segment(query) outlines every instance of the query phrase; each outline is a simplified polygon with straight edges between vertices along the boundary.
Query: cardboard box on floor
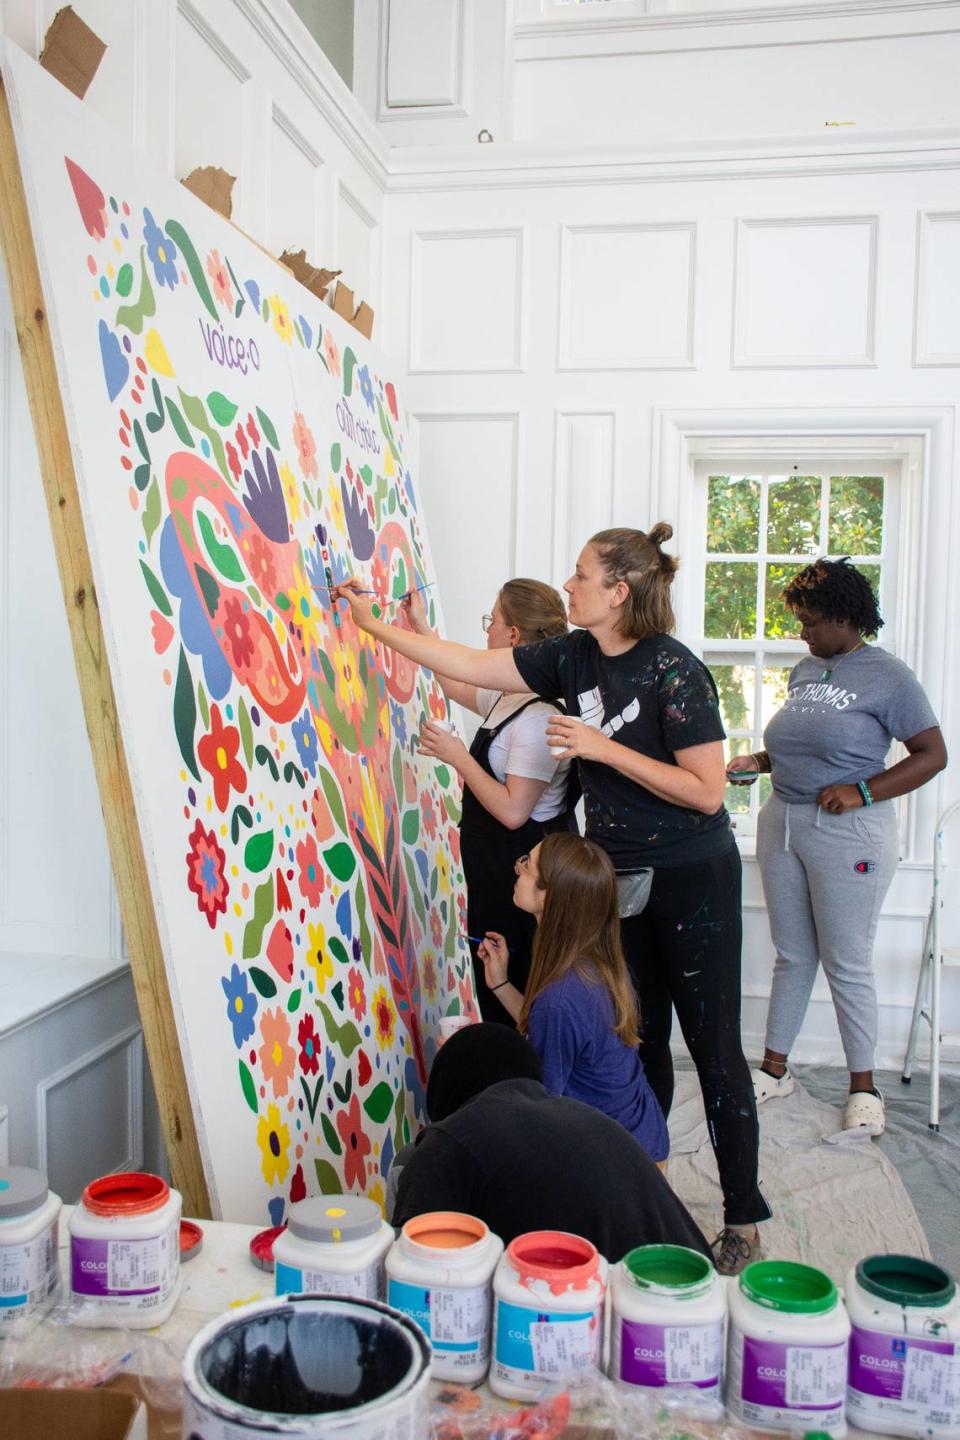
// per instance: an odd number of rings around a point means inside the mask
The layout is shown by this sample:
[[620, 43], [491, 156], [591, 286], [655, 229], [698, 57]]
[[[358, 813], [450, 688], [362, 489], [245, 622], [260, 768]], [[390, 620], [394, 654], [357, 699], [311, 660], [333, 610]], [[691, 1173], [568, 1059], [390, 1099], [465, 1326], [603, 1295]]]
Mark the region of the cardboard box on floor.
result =
[[0, 1435], [5, 1440], [37, 1440], [37, 1436], [68, 1437], [72, 1440], [147, 1440], [147, 1416], [145, 1406], [133, 1396], [97, 1390], [43, 1389], [14, 1389], [0, 1389]]

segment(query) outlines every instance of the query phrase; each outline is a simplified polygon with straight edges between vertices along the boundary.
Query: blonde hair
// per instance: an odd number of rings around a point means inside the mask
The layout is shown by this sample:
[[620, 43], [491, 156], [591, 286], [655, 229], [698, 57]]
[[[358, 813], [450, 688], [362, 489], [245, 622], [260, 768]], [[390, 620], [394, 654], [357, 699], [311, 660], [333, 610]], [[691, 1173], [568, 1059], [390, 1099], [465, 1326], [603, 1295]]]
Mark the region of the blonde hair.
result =
[[664, 553], [660, 546], [673, 535], [672, 525], [660, 521], [647, 532], [625, 528], [608, 529], [595, 534], [588, 543], [596, 549], [606, 574], [606, 584], [609, 589], [622, 580], [630, 590], [617, 630], [627, 638], [638, 639], [674, 631], [676, 624], [669, 591], [679, 562], [676, 557]]
[[567, 633], [568, 620], [561, 596], [555, 588], [541, 581], [522, 577], [509, 580], [503, 585], [497, 597], [505, 623], [518, 629], [522, 643], [531, 643]]
[[596, 843], [570, 832], [556, 832], [545, 837], [538, 850], [539, 886], [546, 894], [533, 945], [531, 968], [517, 1025], [521, 1033], [526, 1034], [531, 1006], [541, 990], [574, 968], [605, 985], [614, 1005], [614, 1033], [631, 1048], [639, 1043], [637, 1001], [621, 946], [617, 883], [613, 864], [606, 852]]

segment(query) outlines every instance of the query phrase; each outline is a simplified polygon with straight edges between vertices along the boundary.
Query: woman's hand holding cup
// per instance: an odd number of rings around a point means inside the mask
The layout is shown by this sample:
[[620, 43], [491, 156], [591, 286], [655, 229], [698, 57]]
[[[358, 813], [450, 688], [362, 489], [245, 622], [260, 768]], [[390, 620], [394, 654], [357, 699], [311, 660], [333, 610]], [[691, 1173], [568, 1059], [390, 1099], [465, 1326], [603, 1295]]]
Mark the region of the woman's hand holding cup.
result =
[[754, 754], [733, 756], [726, 766], [727, 781], [734, 785], [744, 786], [755, 783], [760, 773], [759, 762]]

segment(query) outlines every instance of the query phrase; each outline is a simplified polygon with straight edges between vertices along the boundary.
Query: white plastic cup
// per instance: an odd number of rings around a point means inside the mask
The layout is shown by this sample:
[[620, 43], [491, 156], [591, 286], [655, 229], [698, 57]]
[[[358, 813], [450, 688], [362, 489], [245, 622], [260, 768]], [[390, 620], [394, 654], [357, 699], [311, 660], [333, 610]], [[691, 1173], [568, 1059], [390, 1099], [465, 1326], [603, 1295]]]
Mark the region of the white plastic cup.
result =
[[439, 1023], [440, 1043], [442, 1044], [458, 1031], [476, 1022], [468, 1016], [460, 1015], [449, 1015], [440, 1017]]

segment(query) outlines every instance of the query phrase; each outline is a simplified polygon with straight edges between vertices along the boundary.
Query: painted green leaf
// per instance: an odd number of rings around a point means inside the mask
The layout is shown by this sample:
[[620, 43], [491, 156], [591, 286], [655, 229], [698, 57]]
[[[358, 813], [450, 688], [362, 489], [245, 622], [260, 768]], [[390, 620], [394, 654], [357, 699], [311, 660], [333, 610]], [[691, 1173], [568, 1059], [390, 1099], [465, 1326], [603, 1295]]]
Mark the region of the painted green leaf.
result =
[[174, 220], [168, 220], [164, 227], [169, 237], [178, 247], [190, 274], [199, 297], [215, 321], [220, 319], [210, 292], [203, 267], [191, 240], [182, 225]]
[[360, 1034], [353, 1022], [348, 1019], [341, 1024], [336, 1021], [330, 1009], [317, 997], [315, 1003], [323, 1019], [325, 1032], [330, 1042], [340, 1048], [348, 1059], [361, 1041]]
[[206, 403], [211, 415], [216, 422], [223, 427], [229, 426], [236, 415], [238, 407], [220, 392], [214, 391], [208, 394]]
[[344, 394], [348, 398], [352, 392], [353, 378], [357, 360], [355, 354], [349, 346], [345, 346], [342, 355], [342, 365]]
[[256, 411], [260, 426], [268, 442], [275, 450], [280, 450], [279, 442], [276, 430], [268, 415], [258, 406]]
[[274, 896], [272, 877], [255, 889], [254, 896], [254, 912], [244, 931], [242, 955], [245, 960], [255, 958], [260, 952], [264, 929], [273, 915], [274, 907]]
[[199, 781], [200, 775], [195, 756], [194, 745], [194, 736], [196, 721], [196, 703], [192, 677], [183, 647], [181, 645], [177, 677], [174, 695], [174, 723], [177, 740], [184, 761], [188, 769]]
[[402, 764], [400, 753], [400, 747], [396, 746], [393, 751], [392, 762], [392, 775], [395, 794], [399, 805], [403, 805], [403, 787]]
[[356, 867], [356, 860], [352, 850], [346, 843], [339, 843], [323, 852], [324, 859], [329, 869], [336, 879], [344, 882], [350, 879]]
[[258, 967], [251, 966], [248, 973], [252, 982], [260, 995], [266, 999], [271, 999], [277, 994], [277, 988], [275, 982], [268, 974]]
[[197, 691], [197, 697], [201, 718], [205, 729], [209, 729], [210, 723], [210, 712], [204, 687], [202, 682], [198, 682]]
[[254, 1114], [258, 1114], [258, 1102], [256, 1086], [251, 1073], [244, 1061], [241, 1058], [238, 1062], [241, 1086], [246, 1102]]
[[426, 915], [418, 881], [415, 873], [413, 864], [408, 853], [404, 852], [403, 856], [404, 866], [407, 877], [409, 889], [417, 915], [422, 925], [426, 926]]
[[370, 1118], [377, 1124], [382, 1124], [390, 1114], [393, 1103], [393, 1093], [391, 1087], [385, 1082], [380, 1082], [370, 1094], [364, 1102], [363, 1108]]
[[148, 464], [150, 460], [150, 453], [146, 443], [142, 428], [138, 419], [134, 419], [132, 428], [134, 437], [141, 455]]
[[146, 563], [141, 559], [140, 565], [148, 590], [158, 610], [167, 617], [172, 617], [173, 611], [167, 596], [157, 577]]
[[159, 526], [161, 519], [161, 502], [158, 481], [154, 478], [147, 493], [142, 522], [148, 547], [150, 546], [154, 534]]
[[405, 844], [414, 845], [419, 835], [419, 809], [415, 807], [404, 813], [402, 824], [402, 837]]
[[333, 936], [328, 939], [328, 947], [338, 961], [342, 964], [348, 964], [350, 959], [346, 950], [341, 940], [337, 936]]
[[450, 796], [445, 794], [443, 797], [443, 806], [449, 820], [455, 824], [459, 824], [462, 812], [459, 804]]
[[118, 294], [124, 298], [129, 295], [133, 284], [133, 271], [132, 267], [129, 263], [125, 263], [121, 267], [118, 273], [115, 287]]
[[340, 471], [342, 456], [341, 446], [338, 442], [331, 446], [330, 458], [331, 468], [335, 473]]
[[245, 577], [236, 552], [230, 544], [217, 541], [209, 516], [199, 509], [196, 513], [197, 524], [209, 557], [221, 575], [228, 580], [242, 583]]
[[266, 869], [272, 858], [274, 846], [274, 833], [272, 829], [253, 836], [247, 841], [244, 852], [244, 862], [248, 870], [254, 873], [259, 873]]
[[227, 465], [224, 447], [219, 432], [210, 424], [203, 401], [199, 397], [188, 395], [179, 387], [178, 392], [183, 412], [192, 427], [208, 439], [217, 465], [224, 479], [231, 487], [235, 488], [234, 478]]
[[291, 608], [291, 603], [287, 594], [281, 591], [273, 598], [278, 609], [286, 611]]
[[253, 761], [253, 740], [252, 727], [248, 709], [242, 694], [238, 703], [238, 725], [245, 759], [248, 769], [252, 767]]
[[194, 568], [198, 584], [208, 611], [212, 618], [216, 613], [219, 602], [220, 589], [215, 579], [203, 565], [196, 564]]
[[266, 765], [269, 770], [274, 781], [279, 781], [279, 771], [275, 759], [268, 749], [262, 744], [255, 746], [254, 754], [255, 760], [262, 765]]
[[194, 440], [178, 407], [168, 396], [166, 400], [166, 405], [169, 416], [177, 435], [181, 442], [191, 448], [196, 448]]
[[451, 775], [449, 769], [442, 764], [437, 766], [435, 771], [438, 782], [444, 789], [448, 788], [451, 782]]
[[[348, 831], [343, 803], [334, 778], [326, 769], [320, 768], [320, 775], [321, 783], [327, 803], [333, 818], [339, 829], [344, 832]], [[165, 613], [169, 614], [173, 613], [168, 608]]]
[[[328, 1146], [333, 1153], [339, 1157], [342, 1153], [342, 1147], [339, 1138], [333, 1125], [329, 1118], [326, 1114], [321, 1114], [321, 1123], [324, 1135]], [[327, 1163], [329, 1169], [329, 1162], [317, 1162], [320, 1163]]]
[[361, 957], [368, 972], [370, 968], [371, 937], [367, 917], [367, 903], [363, 885], [362, 878], [358, 878], [355, 894], [355, 899], [358, 921], [358, 931], [361, 948]]
[[292, 1014], [296, 1013], [300, 1005], [302, 996], [302, 990], [299, 987], [290, 993], [287, 1000], [287, 1011]]
[[143, 327], [144, 319], [155, 314], [156, 306], [152, 287], [147, 271], [145, 246], [141, 246], [140, 255], [140, 264], [141, 276], [139, 296], [136, 302], [118, 308], [116, 316], [116, 325], [125, 327], [133, 333], [139, 335]]
[[334, 1168], [328, 1161], [319, 1158], [314, 1161], [317, 1178], [321, 1193], [327, 1195], [335, 1195], [342, 1194], [342, 1186], [339, 1178]]

